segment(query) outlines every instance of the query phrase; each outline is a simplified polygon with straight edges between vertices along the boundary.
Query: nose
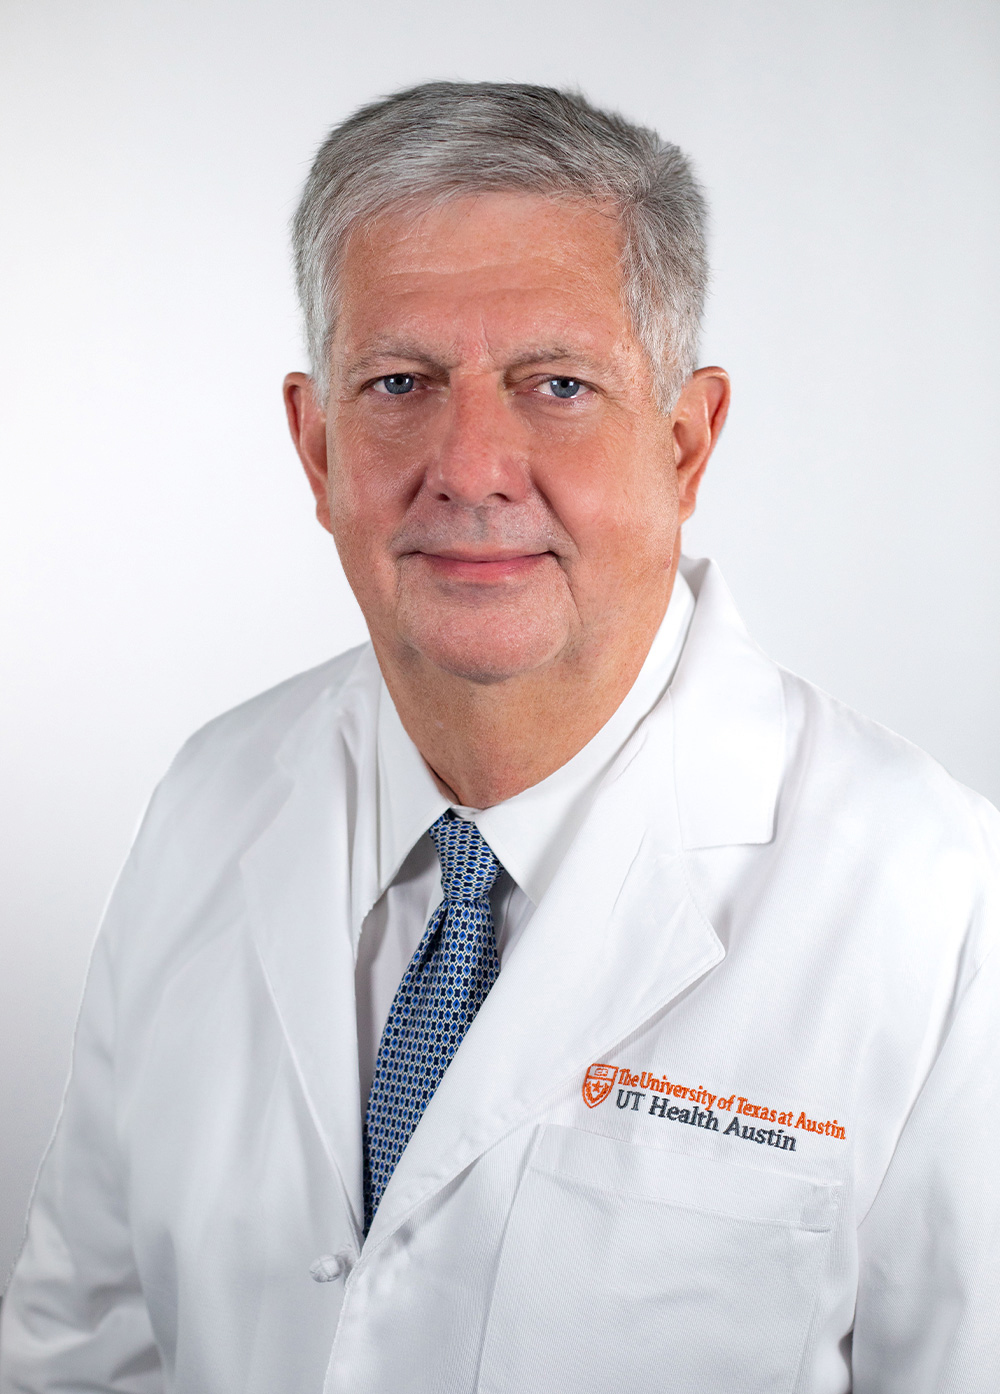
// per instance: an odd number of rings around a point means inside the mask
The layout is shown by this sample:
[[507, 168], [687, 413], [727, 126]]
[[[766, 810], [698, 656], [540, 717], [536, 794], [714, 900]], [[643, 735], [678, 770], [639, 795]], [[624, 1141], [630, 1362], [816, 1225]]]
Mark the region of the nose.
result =
[[492, 502], [521, 502], [529, 491], [523, 430], [506, 398], [506, 393], [484, 375], [483, 379], [454, 382], [450, 385], [436, 450], [425, 477], [425, 486], [436, 500], [473, 508]]

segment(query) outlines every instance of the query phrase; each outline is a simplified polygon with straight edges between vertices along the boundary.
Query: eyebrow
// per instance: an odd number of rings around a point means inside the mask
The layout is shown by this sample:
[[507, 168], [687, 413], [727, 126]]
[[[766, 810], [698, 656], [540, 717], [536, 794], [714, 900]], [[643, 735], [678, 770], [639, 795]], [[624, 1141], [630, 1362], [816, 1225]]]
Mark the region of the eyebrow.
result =
[[[386, 339], [374, 341], [362, 354], [347, 365], [347, 373], [352, 379], [362, 377], [367, 373], [384, 365], [386, 359], [396, 358], [439, 372], [445, 372], [457, 365], [456, 360], [449, 358], [438, 358], [428, 354], [424, 348], [402, 340]], [[522, 368], [535, 363], [548, 362], [554, 363], [573, 362], [584, 368], [593, 368], [596, 362], [587, 354], [563, 344], [548, 343], [528, 346], [505, 366], [506, 370]]]
[[524, 367], [536, 362], [552, 362], [575, 361], [587, 366], [591, 366], [593, 361], [587, 355], [563, 345], [554, 344], [530, 347], [516, 359], [511, 362], [508, 366], [512, 368]]

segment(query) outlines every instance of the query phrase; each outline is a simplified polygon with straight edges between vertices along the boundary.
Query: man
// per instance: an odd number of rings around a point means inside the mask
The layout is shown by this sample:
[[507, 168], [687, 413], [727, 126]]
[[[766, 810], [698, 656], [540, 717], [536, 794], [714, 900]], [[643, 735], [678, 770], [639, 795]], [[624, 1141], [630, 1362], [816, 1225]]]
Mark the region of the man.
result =
[[570, 94], [516, 85], [429, 84], [365, 108], [333, 132], [316, 159], [294, 227], [313, 371], [285, 382], [291, 434], [370, 629], [371, 643], [257, 698], [194, 736], [157, 792], [112, 901], [91, 969], [65, 1108], [38, 1184], [27, 1243], [6, 1300], [3, 1391], [179, 1391], [191, 1394], [698, 1391], [918, 1394], [992, 1390], [1000, 1377], [995, 1184], [998, 815], [920, 753], [769, 662], [747, 637], [714, 565], [679, 561], [680, 536], [727, 408], [723, 370], [694, 367], [705, 274], [702, 197], [677, 149]]

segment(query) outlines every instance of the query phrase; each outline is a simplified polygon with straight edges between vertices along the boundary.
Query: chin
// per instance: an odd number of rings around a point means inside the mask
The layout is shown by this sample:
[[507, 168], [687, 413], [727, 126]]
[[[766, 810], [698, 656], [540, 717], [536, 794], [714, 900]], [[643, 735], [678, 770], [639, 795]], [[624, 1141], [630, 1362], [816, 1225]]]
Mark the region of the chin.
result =
[[568, 637], [564, 627], [552, 623], [554, 616], [530, 617], [511, 624], [511, 617], [495, 618], [480, 614], [427, 626], [413, 626], [404, 636], [408, 646], [417, 651], [426, 662], [443, 671], [477, 684], [488, 685], [504, 682], [543, 668], [556, 659], [567, 643]]

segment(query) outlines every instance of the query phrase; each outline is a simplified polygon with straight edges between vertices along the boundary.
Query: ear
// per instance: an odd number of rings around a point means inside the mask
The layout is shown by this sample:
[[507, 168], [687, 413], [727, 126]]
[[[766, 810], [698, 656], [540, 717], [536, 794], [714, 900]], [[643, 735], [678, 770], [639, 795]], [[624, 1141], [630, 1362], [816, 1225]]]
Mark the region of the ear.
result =
[[723, 368], [712, 366], [698, 369], [685, 384], [671, 415], [678, 483], [680, 522], [685, 522], [694, 513], [698, 490], [707, 464], [726, 419], [730, 400], [730, 385], [728, 375]]
[[317, 398], [314, 381], [306, 374], [295, 372], [287, 375], [284, 381], [283, 392], [290, 433], [316, 501], [316, 516], [326, 531], [332, 531], [331, 527], [328, 496], [328, 471], [326, 425], [326, 415]]

